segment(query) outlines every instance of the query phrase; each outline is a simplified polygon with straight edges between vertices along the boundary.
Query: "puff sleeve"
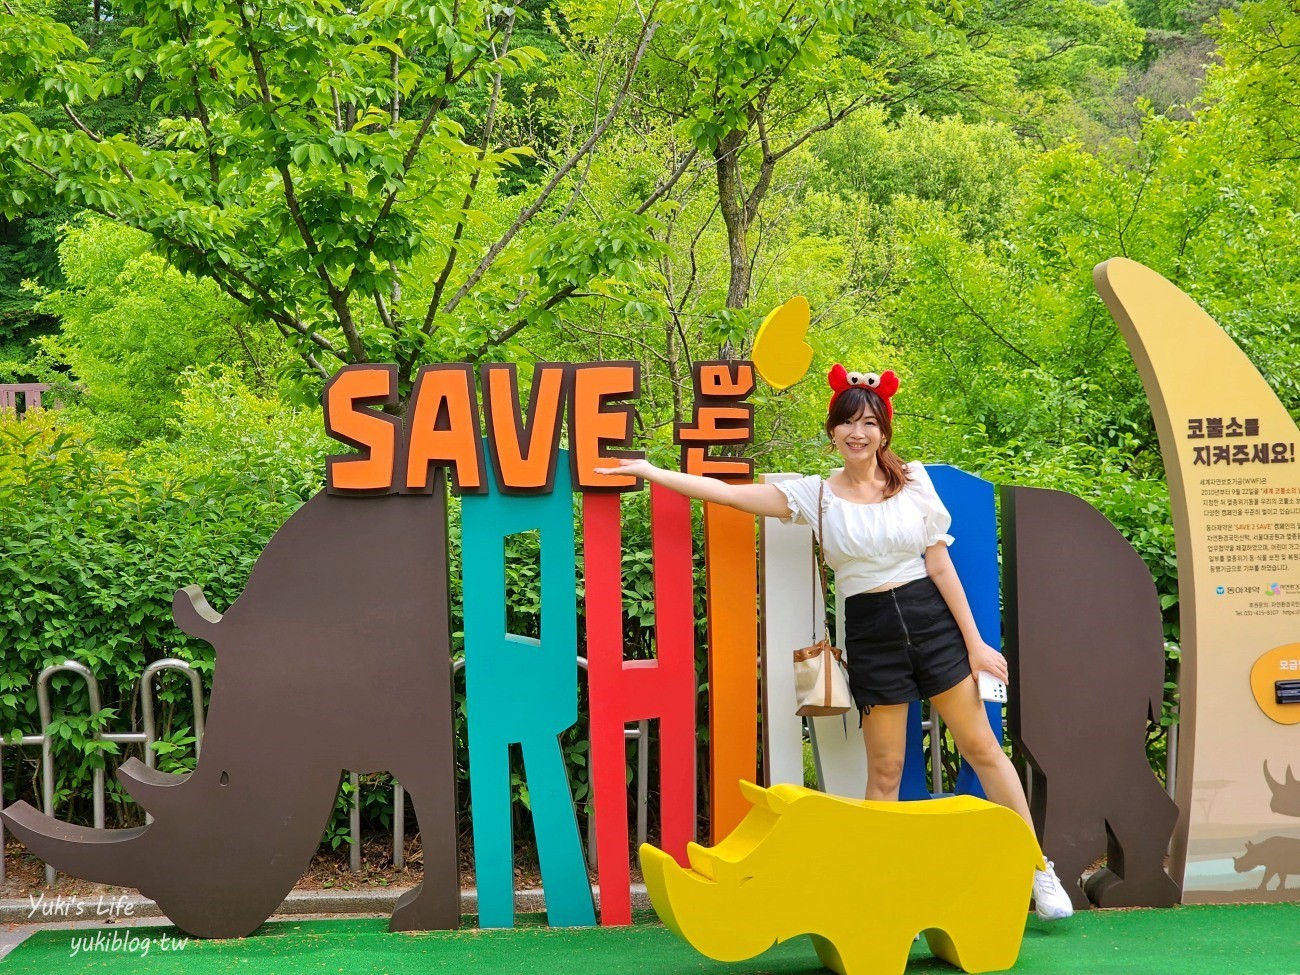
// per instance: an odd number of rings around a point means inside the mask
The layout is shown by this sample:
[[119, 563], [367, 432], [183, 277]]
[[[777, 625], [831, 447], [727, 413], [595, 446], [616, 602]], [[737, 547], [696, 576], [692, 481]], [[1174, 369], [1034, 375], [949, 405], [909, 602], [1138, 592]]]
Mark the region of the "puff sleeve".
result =
[[822, 480], [821, 476], [811, 475], [797, 479], [791, 479], [774, 482], [775, 486], [785, 495], [790, 515], [778, 519], [784, 523], [803, 524], [817, 526], [818, 503]]
[[952, 535], [947, 533], [952, 521], [950, 514], [938, 496], [930, 477], [923, 464], [915, 462], [907, 466], [912, 477], [909, 486], [914, 498], [922, 512], [925, 524], [925, 548], [940, 542], [950, 546], [955, 542]]

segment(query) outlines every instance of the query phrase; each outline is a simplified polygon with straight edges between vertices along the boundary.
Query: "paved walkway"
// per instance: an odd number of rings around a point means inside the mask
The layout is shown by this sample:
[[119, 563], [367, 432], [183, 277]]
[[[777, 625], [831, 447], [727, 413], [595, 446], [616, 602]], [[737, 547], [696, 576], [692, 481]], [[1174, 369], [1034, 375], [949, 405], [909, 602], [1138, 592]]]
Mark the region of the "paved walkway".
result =
[[[64, 897], [34, 902], [31, 898], [0, 900], [0, 960], [33, 932], [39, 930], [74, 929], [111, 930], [127, 926], [134, 927], [166, 926], [170, 924], [152, 900], [136, 895], [127, 897]], [[389, 916], [398, 899], [409, 887], [359, 891], [309, 890], [291, 892], [272, 919], [322, 919], [343, 916]], [[516, 892], [515, 905], [519, 913], [541, 912], [546, 909], [542, 889], [529, 889]], [[652, 909], [644, 885], [634, 884], [632, 888], [632, 906], [634, 910]], [[461, 914], [475, 914], [477, 910], [476, 890], [462, 890]], [[599, 904], [599, 889], [593, 886], [593, 894]]]

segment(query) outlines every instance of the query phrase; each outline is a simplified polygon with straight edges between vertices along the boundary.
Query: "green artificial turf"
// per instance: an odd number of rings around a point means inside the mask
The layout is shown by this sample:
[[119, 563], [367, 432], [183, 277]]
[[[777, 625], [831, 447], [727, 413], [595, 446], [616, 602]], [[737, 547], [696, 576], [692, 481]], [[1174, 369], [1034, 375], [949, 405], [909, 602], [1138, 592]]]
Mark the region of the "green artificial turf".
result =
[[[298, 975], [302, 973], [418, 973], [422, 975], [631, 975], [718, 975], [807, 973], [822, 972], [808, 938], [798, 937], [744, 963], [722, 964], [703, 957], [657, 924], [645, 921], [626, 928], [551, 929], [532, 925], [506, 930], [389, 934], [386, 919], [269, 922], [250, 938], [224, 941], [190, 941], [165, 951], [159, 936], [182, 937], [172, 928], [110, 927], [104, 936], [149, 938], [147, 954], [143, 943], [73, 951], [102, 930], [42, 930], [26, 940], [0, 966], [2, 973], [52, 975], [64, 973], [240, 973], [244, 975]], [[1025, 975], [1300, 975], [1300, 904], [1183, 907], [1167, 910], [1089, 911], [1052, 926], [1030, 919], [1015, 972]], [[931, 956], [923, 941], [913, 948], [906, 975], [936, 975], [956, 970]]]

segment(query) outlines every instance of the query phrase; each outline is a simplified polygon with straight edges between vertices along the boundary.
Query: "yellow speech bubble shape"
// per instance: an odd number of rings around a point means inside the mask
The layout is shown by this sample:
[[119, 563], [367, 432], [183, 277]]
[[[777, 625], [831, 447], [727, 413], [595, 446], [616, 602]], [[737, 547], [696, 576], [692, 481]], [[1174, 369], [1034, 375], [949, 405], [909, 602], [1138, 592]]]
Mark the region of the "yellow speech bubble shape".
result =
[[758, 372], [769, 385], [778, 390], [788, 388], [804, 376], [812, 362], [813, 349], [805, 340], [810, 323], [810, 307], [805, 296], [795, 296], [769, 313], [759, 328], [753, 346], [752, 359]]
[[1270, 650], [1259, 657], [1251, 669], [1250, 678], [1252, 692], [1259, 707], [1272, 720], [1281, 724], [1300, 724], [1300, 704], [1277, 704], [1276, 682], [1283, 680], [1300, 680], [1300, 643], [1289, 643]]

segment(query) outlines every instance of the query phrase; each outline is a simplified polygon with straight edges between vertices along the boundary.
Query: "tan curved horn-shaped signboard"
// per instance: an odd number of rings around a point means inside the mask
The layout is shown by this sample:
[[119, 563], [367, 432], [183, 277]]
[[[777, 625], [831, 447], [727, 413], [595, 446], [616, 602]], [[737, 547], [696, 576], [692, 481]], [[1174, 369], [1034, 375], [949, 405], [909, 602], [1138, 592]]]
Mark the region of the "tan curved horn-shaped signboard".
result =
[[[1300, 430], [1244, 353], [1193, 300], [1155, 272], [1130, 260], [1114, 259], [1096, 267], [1093, 280], [1129, 344], [1150, 400], [1166, 470], [1176, 534], [1181, 607], [1182, 667], [1177, 798], [1181, 816], [1172, 847], [1171, 875], [1181, 875], [1185, 903], [1300, 899], [1300, 890], [1285, 890], [1287, 874], [1300, 873], [1300, 795], [1293, 804], [1286, 793], [1300, 767], [1300, 703], [1282, 703], [1288, 678], [1300, 680], [1300, 653], [1273, 652], [1300, 639], [1300, 464], [1295, 456]], [[1262, 679], [1256, 663], [1266, 656], [1270, 673]]]

